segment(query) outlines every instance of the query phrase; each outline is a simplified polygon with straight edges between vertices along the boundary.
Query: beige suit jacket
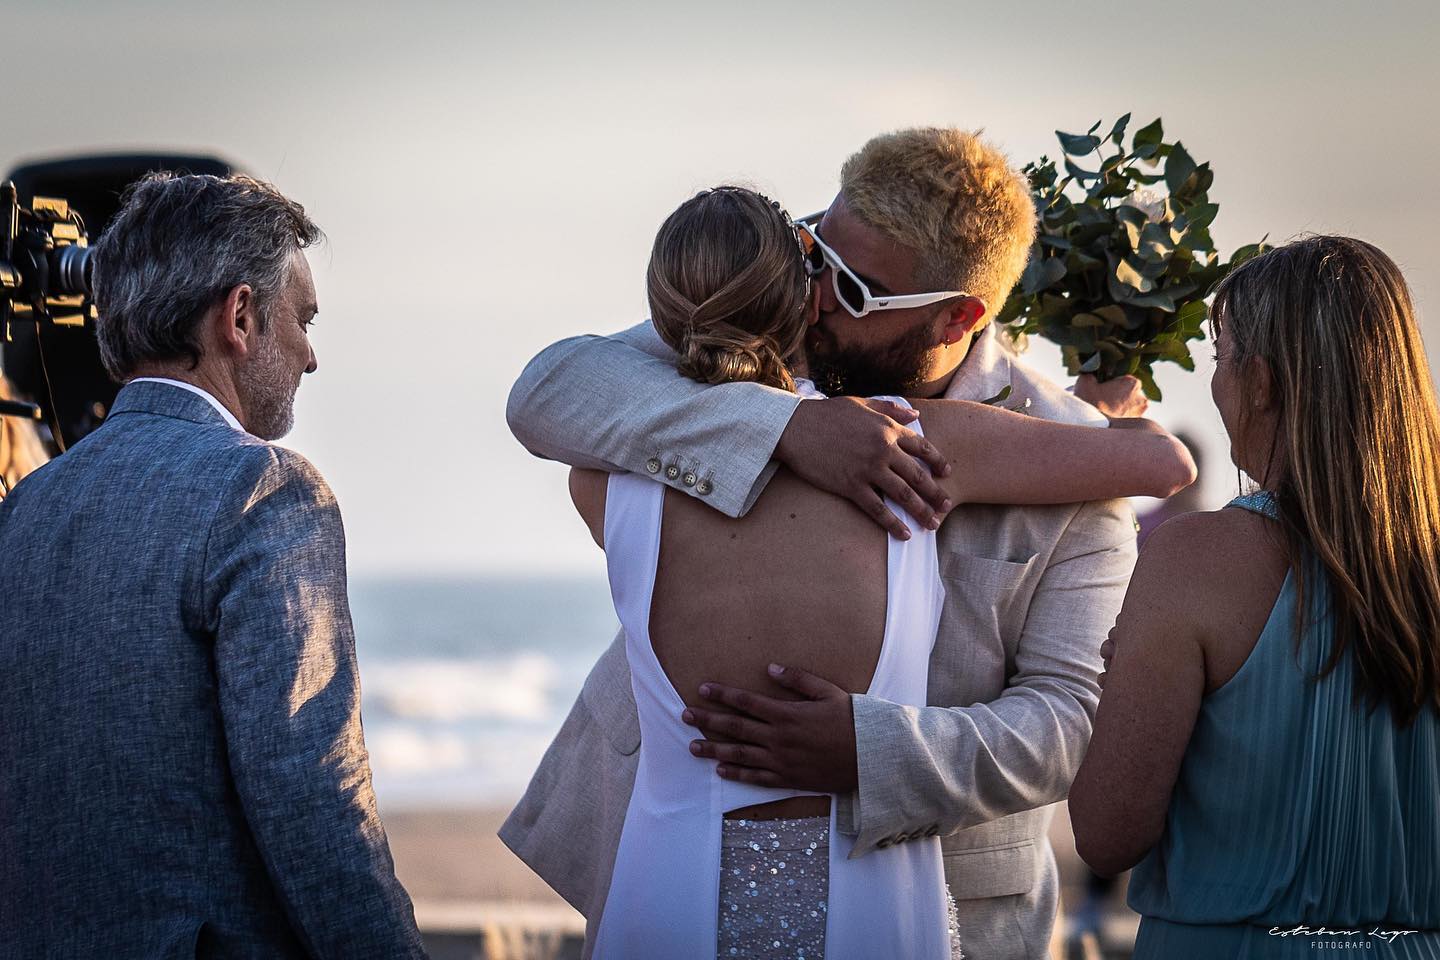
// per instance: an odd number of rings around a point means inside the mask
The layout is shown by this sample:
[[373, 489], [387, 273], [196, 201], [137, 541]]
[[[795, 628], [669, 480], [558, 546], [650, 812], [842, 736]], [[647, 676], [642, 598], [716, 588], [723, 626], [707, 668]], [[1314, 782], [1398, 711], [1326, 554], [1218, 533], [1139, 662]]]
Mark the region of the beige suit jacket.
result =
[[[1058, 907], [1058, 877], [1046, 834], [1055, 803], [1064, 798], [1088, 744], [1099, 694], [1100, 646], [1119, 610], [1136, 555], [1134, 514], [1124, 500], [1048, 507], [964, 505], [950, 514], [939, 533], [941, 574], [948, 592], [929, 674], [929, 707], [907, 707], [859, 694], [853, 697], [860, 785], [836, 810], [841, 828], [854, 835], [853, 857], [924, 835], [942, 835], [947, 882], [959, 905], [961, 941], [967, 956], [981, 959], [1044, 957]], [[702, 387], [675, 372], [671, 352], [644, 323], [612, 337], [581, 337], [556, 343], [531, 361], [512, 391], [507, 413], [513, 433], [536, 455], [600, 469], [647, 472], [735, 517], [748, 510], [775, 469], [769, 459], [799, 399], [756, 383]], [[599, 922], [634, 776], [640, 735], [621, 635], [595, 666], [524, 796], [500, 831], [502, 841], [591, 921]], [[1064, 422], [1105, 424], [1099, 413], [1021, 363], [987, 327], [947, 390], [950, 399], [986, 399], [1011, 386], [1010, 404], [1029, 399], [1029, 414]]]

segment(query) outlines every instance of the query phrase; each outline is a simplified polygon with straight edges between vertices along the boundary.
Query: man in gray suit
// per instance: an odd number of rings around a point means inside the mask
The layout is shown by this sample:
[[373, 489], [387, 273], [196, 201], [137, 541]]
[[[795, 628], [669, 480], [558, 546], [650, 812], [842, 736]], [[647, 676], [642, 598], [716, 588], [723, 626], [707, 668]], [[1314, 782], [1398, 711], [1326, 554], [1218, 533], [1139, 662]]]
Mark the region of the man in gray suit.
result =
[[[930, 667], [928, 707], [919, 710], [860, 695], [847, 696], [796, 669], [786, 673], [804, 701], [768, 704], [765, 723], [737, 726], [718, 712], [689, 711], [697, 726], [716, 737], [696, 745], [724, 777], [838, 794], [838, 825], [853, 837], [852, 856], [867, 855], [915, 837], [940, 835], [965, 953], [982, 959], [1043, 957], [1058, 913], [1058, 876], [1046, 831], [1056, 802], [1064, 798], [1085, 750], [1098, 700], [1099, 649], [1120, 607], [1136, 554], [1133, 512], [1118, 501], [1043, 507], [960, 505], [939, 526], [940, 564], [948, 594]], [[828, 263], [820, 282], [820, 319], [806, 344], [811, 369], [826, 392], [985, 400], [1003, 393], [1038, 417], [1104, 426], [1106, 417], [1017, 361], [988, 322], [1021, 274], [1034, 232], [1034, 212], [1025, 182], [995, 149], [963, 131], [928, 129], [877, 137], [845, 164], [838, 196], [818, 225]], [[878, 494], [887, 493], [921, 522], [937, 522], [938, 490], [898, 442], [904, 431], [878, 405], [844, 397], [800, 404], [796, 395], [751, 383], [703, 386], [676, 373], [673, 352], [644, 324], [610, 337], [578, 337], [550, 346], [529, 364], [511, 393], [507, 416], [515, 434], [532, 453], [584, 467], [645, 473], [736, 517], [760, 496], [778, 461], [812, 484], [849, 498], [892, 532], [904, 533]], [[639, 737], [622, 636], [602, 657], [500, 837], [595, 925], [603, 905], [634, 773]], [[957, 291], [938, 305], [897, 309], [886, 296]], [[718, 689], [714, 697], [739, 709], [753, 708], [759, 695]], [[741, 750], [721, 744], [749, 730]]]
[[358, 677], [347, 598], [343, 529], [335, 498], [318, 472], [300, 455], [266, 442], [289, 431], [299, 378], [317, 367], [306, 332], [318, 309], [304, 249], [321, 235], [300, 206], [257, 180], [159, 174], [138, 183], [98, 247], [95, 280], [101, 354], [111, 374], [126, 383], [102, 427], [26, 479], [0, 505], [0, 954], [8, 958], [423, 958], [410, 900], [398, 881], [376, 808], [360, 722]]

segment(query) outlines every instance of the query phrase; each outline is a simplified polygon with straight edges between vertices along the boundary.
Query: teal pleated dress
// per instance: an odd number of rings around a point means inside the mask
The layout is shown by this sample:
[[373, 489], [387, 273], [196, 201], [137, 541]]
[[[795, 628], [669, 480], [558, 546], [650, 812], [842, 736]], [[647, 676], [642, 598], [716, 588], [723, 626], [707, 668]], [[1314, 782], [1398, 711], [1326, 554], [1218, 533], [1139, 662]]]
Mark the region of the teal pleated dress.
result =
[[[1440, 719], [1430, 707], [1408, 728], [1397, 730], [1385, 703], [1370, 714], [1352, 704], [1354, 662], [1349, 652], [1324, 680], [1311, 681], [1330, 653], [1333, 631], [1325, 618], [1305, 629], [1298, 665], [1293, 641], [1297, 594], [1289, 576], [1255, 647], [1234, 677], [1204, 699], [1174, 790], [1162, 838], [1132, 872], [1127, 903], [1142, 916], [1134, 956], [1138, 960], [1216, 960], [1332, 956], [1440, 959]], [[1273, 516], [1273, 503], [1264, 492], [1232, 501], [1232, 505]], [[1309, 599], [1315, 610], [1325, 610], [1327, 590], [1317, 576]]]

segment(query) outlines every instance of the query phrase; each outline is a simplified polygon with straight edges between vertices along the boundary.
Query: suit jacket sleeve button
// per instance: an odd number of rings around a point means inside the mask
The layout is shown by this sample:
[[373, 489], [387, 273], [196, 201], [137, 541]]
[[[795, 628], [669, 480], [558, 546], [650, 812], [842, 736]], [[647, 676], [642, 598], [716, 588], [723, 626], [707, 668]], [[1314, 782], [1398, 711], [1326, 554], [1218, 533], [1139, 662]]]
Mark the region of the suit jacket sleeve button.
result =
[[713, 489], [713, 485], [710, 479], [707, 477], [697, 481], [695, 488], [697, 493], [702, 496], [708, 495]]
[[665, 474], [666, 478], [672, 481], [676, 480], [680, 474], [680, 468], [675, 464], [671, 464], [665, 468]]
[[876, 844], [877, 849], [887, 849], [891, 844], [891, 838], [886, 837], [879, 840]]
[[651, 474], [657, 474], [661, 470], [662, 464], [659, 458], [655, 457], [651, 457], [645, 464], [646, 470]]
[[681, 482], [684, 486], [689, 487], [695, 486], [697, 479], [696, 475], [694, 471], [686, 471], [681, 478]]
[[940, 831], [938, 824], [931, 824], [925, 832], [925, 836], [929, 837], [933, 837], [938, 835]]

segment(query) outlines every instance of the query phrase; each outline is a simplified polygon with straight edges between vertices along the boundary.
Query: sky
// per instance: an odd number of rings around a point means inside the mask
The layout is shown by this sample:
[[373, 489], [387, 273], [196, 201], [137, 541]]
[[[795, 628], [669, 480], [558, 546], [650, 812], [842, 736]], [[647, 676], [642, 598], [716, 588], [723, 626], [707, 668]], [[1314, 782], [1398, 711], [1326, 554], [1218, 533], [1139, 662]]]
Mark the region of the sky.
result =
[[[530, 356], [560, 337], [613, 331], [645, 319], [643, 275], [655, 229], [694, 190], [725, 181], [757, 186], [798, 214], [823, 208], [834, 194], [842, 161], [873, 134], [918, 124], [980, 128], [1019, 164], [1056, 149], [1054, 130], [1079, 131], [1132, 111], [1136, 125], [1163, 116], [1167, 133], [1215, 168], [1216, 237], [1222, 249], [1310, 232], [1350, 233], [1376, 243], [1400, 264], [1412, 285], [1432, 357], [1440, 348], [1440, 192], [1433, 178], [1440, 137], [1431, 115], [1440, 84], [1436, 6], [1423, 3], [1076, 3], [580, 4], [211, 2], [0, 2], [8, 90], [0, 164], [89, 151], [180, 150], [217, 153], [300, 201], [329, 237], [311, 256], [321, 312], [312, 335], [320, 367], [299, 390], [296, 430], [284, 441], [314, 461], [334, 486], [345, 516], [352, 573], [364, 575], [599, 573], [604, 561], [569, 504], [563, 467], [533, 458], [510, 436], [503, 413], [508, 390]], [[1156, 420], [1199, 436], [1205, 460], [1205, 500], [1217, 507], [1237, 490], [1223, 433], [1209, 400], [1210, 348], [1198, 344], [1196, 374], [1162, 366]], [[1039, 346], [1031, 362], [1060, 377], [1057, 351]]]

